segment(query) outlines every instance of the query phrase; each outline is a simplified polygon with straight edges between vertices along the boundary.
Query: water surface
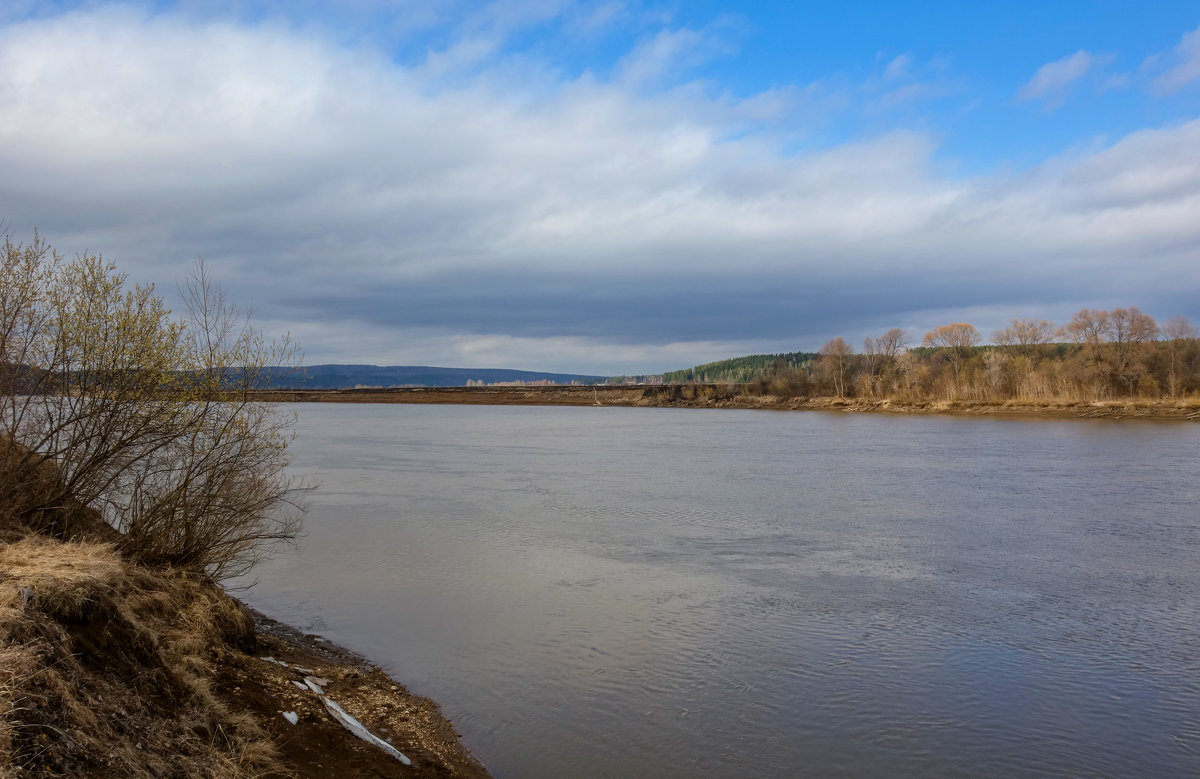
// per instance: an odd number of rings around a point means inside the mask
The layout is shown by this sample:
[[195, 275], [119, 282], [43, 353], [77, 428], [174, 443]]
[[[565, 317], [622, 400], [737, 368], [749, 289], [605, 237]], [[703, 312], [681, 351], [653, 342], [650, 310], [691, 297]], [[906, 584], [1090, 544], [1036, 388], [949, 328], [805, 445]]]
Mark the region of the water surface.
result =
[[1067, 774], [1200, 776], [1200, 426], [1173, 424], [661, 409], [331, 405], [302, 406], [294, 467], [319, 479], [302, 548], [261, 566], [247, 600], [271, 614], [364, 652], [416, 691], [436, 699], [497, 777], [598, 776], [925, 776]]

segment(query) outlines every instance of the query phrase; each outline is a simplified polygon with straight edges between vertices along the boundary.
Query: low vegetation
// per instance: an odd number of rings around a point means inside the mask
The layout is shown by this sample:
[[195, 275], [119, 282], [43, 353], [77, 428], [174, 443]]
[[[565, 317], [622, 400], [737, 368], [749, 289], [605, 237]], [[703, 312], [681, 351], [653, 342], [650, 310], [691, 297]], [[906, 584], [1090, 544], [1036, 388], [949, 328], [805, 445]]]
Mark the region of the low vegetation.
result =
[[112, 543], [83, 540], [67, 541], [47, 538], [20, 528], [8, 516], [0, 551], [0, 774], [40, 773], [63, 776], [239, 776], [274, 772], [279, 767], [277, 750], [254, 717], [233, 711], [214, 694], [210, 684], [223, 654], [254, 643], [254, 628], [248, 613], [209, 580], [178, 570], [152, 569], [127, 563]]
[[750, 364], [762, 368], [740, 386], [745, 395], [796, 398], [828, 397], [913, 404], [959, 403], [974, 404], [1018, 403], [1028, 407], [1097, 402], [1142, 403], [1176, 401], [1200, 397], [1200, 341], [1195, 328], [1183, 317], [1175, 317], [1161, 325], [1135, 307], [1107, 311], [1083, 309], [1061, 328], [1046, 320], [1017, 319], [993, 334], [989, 345], [976, 328], [968, 323], [953, 323], [930, 330], [915, 347], [903, 330], [893, 329], [876, 338], [867, 338], [859, 352], [842, 338], [833, 338], [815, 354], [795, 353], [793, 360], [754, 357], [697, 367], [683, 381], [712, 382], [735, 381], [734, 365]]
[[212, 693], [213, 668], [223, 654], [253, 647], [255, 631], [250, 616], [215, 583], [246, 570], [276, 542], [292, 540], [299, 530], [298, 484], [284, 473], [292, 419], [251, 398], [269, 364], [287, 363], [296, 354], [289, 342], [266, 342], [209, 278], [202, 263], [181, 290], [187, 311], [175, 319], [151, 287], [129, 287], [111, 263], [89, 254], [67, 262], [36, 236], [29, 244], [5, 241], [0, 253], [0, 775], [34, 772], [76, 776], [232, 776], [270, 772], [277, 767], [275, 749], [253, 717], [233, 712]]

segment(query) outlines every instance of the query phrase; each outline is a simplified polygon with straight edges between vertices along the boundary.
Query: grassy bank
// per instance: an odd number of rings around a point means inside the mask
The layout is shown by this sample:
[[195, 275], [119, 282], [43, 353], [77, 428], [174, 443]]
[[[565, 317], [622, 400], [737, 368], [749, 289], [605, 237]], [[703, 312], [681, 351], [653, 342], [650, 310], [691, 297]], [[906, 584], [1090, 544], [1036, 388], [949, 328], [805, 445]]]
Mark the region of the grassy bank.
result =
[[[0, 513], [0, 775], [235, 777], [239, 776], [486, 776], [486, 772], [458, 742], [452, 727], [430, 701], [413, 695], [362, 658], [254, 614], [206, 577], [132, 564], [117, 553], [106, 525], [77, 520], [70, 538], [53, 538], [31, 531], [7, 511]], [[322, 693], [411, 760], [411, 766], [355, 736], [330, 716], [323, 698], [304, 684], [305, 676], [320, 679]], [[283, 712], [295, 713], [296, 725], [284, 718]]]
[[684, 385], [648, 390], [640, 405], [671, 407], [834, 411], [862, 413], [977, 415], [1065, 418], [1148, 419], [1186, 421], [1200, 421], [1200, 398], [1114, 401], [1060, 400], [1056, 401], [1022, 400], [987, 401], [955, 400], [926, 401], [890, 398], [799, 397], [784, 395], [748, 394], [728, 385]]

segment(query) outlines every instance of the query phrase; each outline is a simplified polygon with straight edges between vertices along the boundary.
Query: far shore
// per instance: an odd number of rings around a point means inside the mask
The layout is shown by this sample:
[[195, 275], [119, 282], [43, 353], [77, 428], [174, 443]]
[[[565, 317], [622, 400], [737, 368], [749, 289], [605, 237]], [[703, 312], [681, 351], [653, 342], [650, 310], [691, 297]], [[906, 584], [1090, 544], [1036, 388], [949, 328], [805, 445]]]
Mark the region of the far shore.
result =
[[729, 389], [729, 385], [686, 385], [536, 386], [373, 388], [318, 390], [267, 390], [256, 393], [256, 399], [275, 402], [372, 403], [490, 405], [583, 406], [713, 408], [789, 411], [810, 410], [870, 413], [1013, 416], [1018, 417], [1200, 421], [1200, 399], [1104, 401], [976, 401], [954, 400], [927, 402], [886, 399], [821, 397], [803, 398], [748, 394]]

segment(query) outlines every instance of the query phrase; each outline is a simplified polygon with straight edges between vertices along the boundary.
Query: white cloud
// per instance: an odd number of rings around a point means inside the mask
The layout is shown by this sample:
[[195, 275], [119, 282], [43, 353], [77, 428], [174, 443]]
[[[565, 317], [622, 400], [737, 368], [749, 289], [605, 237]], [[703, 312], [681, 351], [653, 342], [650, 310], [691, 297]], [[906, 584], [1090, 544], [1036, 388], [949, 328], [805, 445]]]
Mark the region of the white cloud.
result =
[[1022, 100], [1032, 100], [1048, 98], [1060, 101], [1063, 92], [1068, 86], [1082, 78], [1095, 66], [1108, 61], [1109, 57], [1097, 56], [1082, 49], [1075, 53], [1059, 60], [1042, 65], [1018, 93], [1018, 98]]
[[907, 55], [901, 54], [892, 59], [884, 69], [883, 76], [884, 80], [894, 80], [906, 77], [911, 71], [913, 63], [911, 58]]
[[728, 38], [734, 25], [728, 20], [723, 20], [701, 29], [662, 29], [640, 43], [617, 63], [614, 69], [615, 79], [627, 85], [659, 85], [668, 77], [732, 52]]
[[1130, 88], [1133, 84], [1133, 77], [1127, 73], [1118, 73], [1110, 76], [1105, 80], [1102, 88], [1104, 91], [1115, 90], [1122, 90]]
[[627, 83], [638, 84], [655, 81], [667, 74], [695, 52], [703, 42], [703, 35], [696, 30], [683, 29], [679, 30], [663, 30], [641, 44], [618, 62], [615, 70], [621, 80]]
[[468, 27], [478, 26], [495, 31], [509, 32], [535, 25], [560, 16], [566, 10], [567, 4], [566, 0], [493, 0], [466, 23]]
[[630, 13], [624, 2], [612, 1], [595, 4], [591, 4], [579, 15], [568, 18], [569, 30], [578, 37], [591, 38], [605, 33], [618, 23], [621, 19]]
[[[910, 118], [914, 109], [924, 109], [933, 103], [966, 92], [963, 80], [948, 74], [946, 62], [940, 59], [919, 63], [905, 53], [890, 59], [877, 76], [873, 76], [856, 85], [850, 85], [851, 92], [855, 95], [857, 107], [866, 115], [876, 116], [882, 113], [891, 117], [907, 112]], [[882, 54], [876, 54], [876, 60], [882, 60]]]
[[1185, 34], [1178, 45], [1164, 57], [1159, 57], [1159, 61], [1165, 59], [1171, 62], [1170, 67], [1154, 79], [1153, 84], [1155, 91], [1161, 94], [1171, 94], [1200, 79], [1200, 26], [1196, 29]]

